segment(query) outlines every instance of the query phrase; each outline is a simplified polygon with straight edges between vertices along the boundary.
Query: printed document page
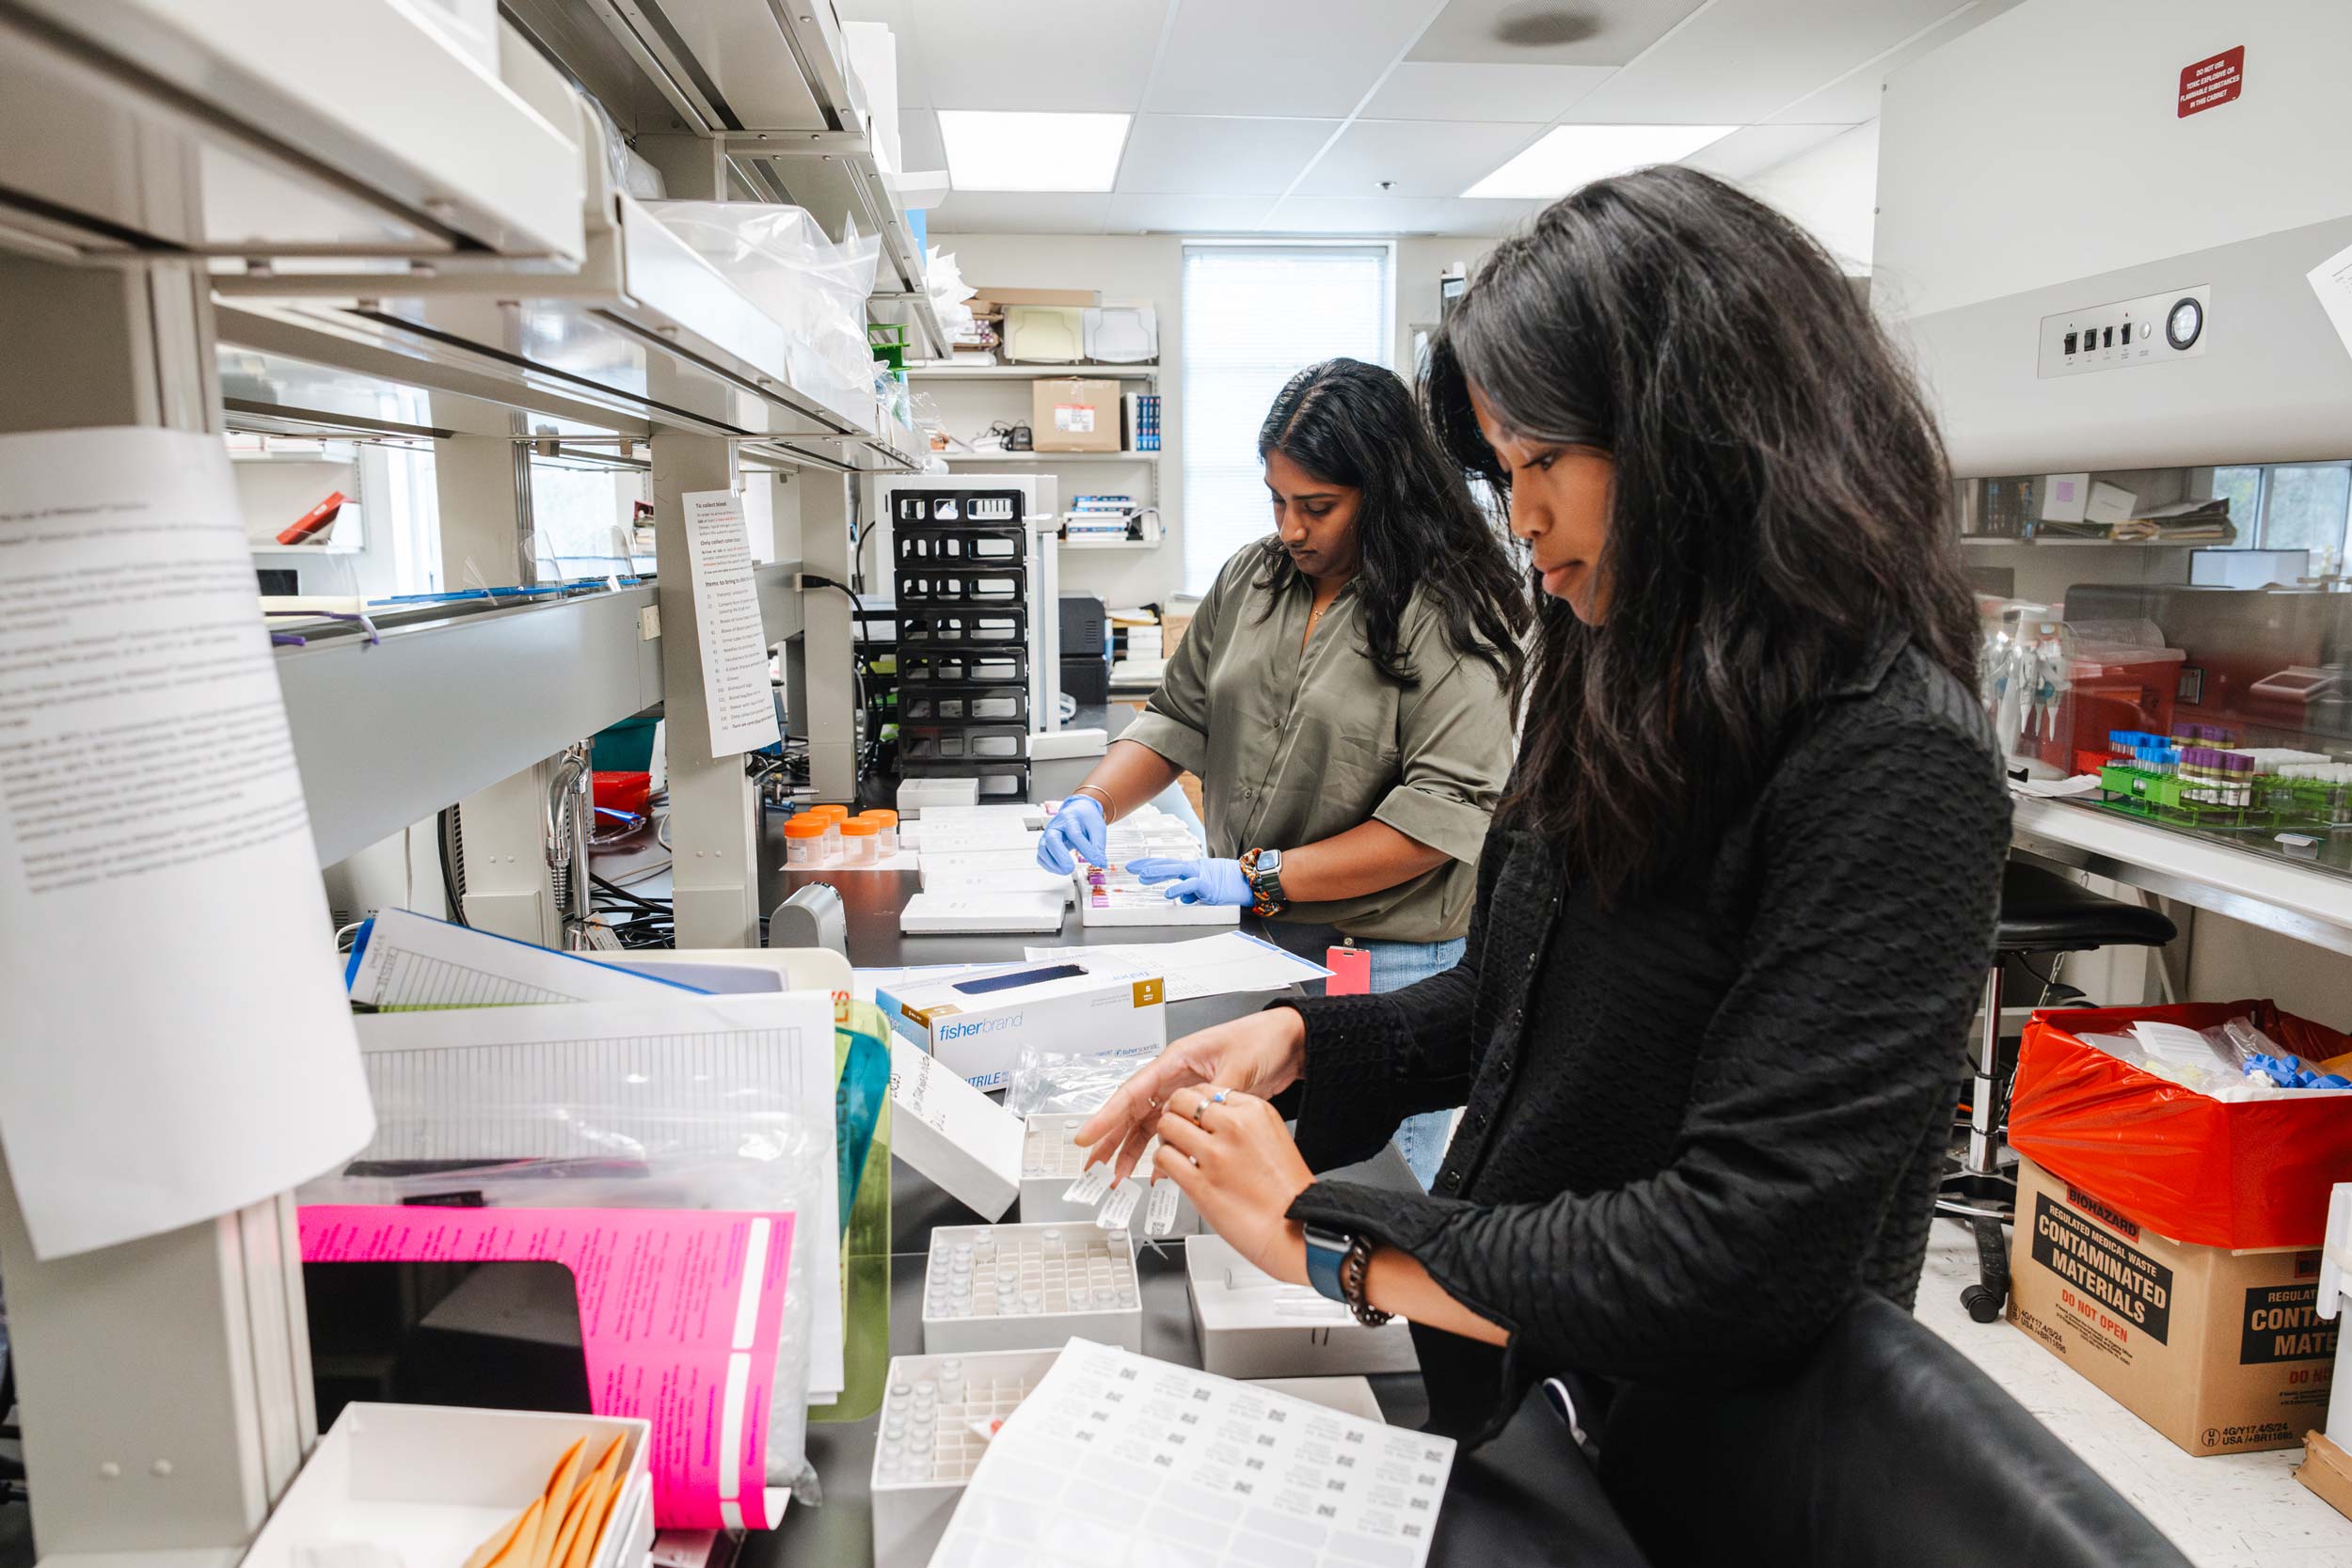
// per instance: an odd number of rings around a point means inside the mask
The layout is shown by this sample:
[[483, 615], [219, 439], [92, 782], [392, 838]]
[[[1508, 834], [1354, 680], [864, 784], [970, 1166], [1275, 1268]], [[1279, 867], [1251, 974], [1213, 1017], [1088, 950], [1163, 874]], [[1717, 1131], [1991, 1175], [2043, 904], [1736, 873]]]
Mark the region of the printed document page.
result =
[[1083, 1558], [1096, 1562], [1182, 1562], [1201, 1568], [1291, 1563], [1339, 1563], [1423, 1568], [1457, 1445], [1454, 1440], [1383, 1424], [1250, 1385], [1075, 1338], [988, 1444], [932, 1560], [934, 1564], [1059, 1560], [1068, 1541], [1084, 1540]]
[[769, 651], [760, 616], [740, 497], [729, 490], [688, 492], [683, 497], [689, 562], [712, 756], [721, 757], [773, 744], [780, 738], [769, 673]]
[[130, 427], [0, 436], [0, 1137], [35, 1250], [45, 1258], [77, 1253], [211, 1219], [299, 1184], [364, 1145], [373, 1126], [303, 793], [229, 459], [216, 436]]
[[730, 1155], [763, 1133], [761, 1115], [790, 1115], [820, 1147], [818, 1185], [797, 1213], [808, 1240], [815, 1323], [810, 1372], [810, 1400], [822, 1403], [842, 1389], [844, 1372], [833, 1002], [819, 990], [706, 997], [672, 989], [669, 998], [557, 1006], [495, 1007], [364, 1015], [357, 1020], [368, 1085], [383, 1114], [383, 1127], [364, 1153], [372, 1161], [597, 1157], [634, 1148]]
[[351, 1002], [385, 1011], [633, 999], [703, 988], [596, 963], [586, 958], [431, 918], [398, 908], [382, 911], [359, 931], [347, 970]]

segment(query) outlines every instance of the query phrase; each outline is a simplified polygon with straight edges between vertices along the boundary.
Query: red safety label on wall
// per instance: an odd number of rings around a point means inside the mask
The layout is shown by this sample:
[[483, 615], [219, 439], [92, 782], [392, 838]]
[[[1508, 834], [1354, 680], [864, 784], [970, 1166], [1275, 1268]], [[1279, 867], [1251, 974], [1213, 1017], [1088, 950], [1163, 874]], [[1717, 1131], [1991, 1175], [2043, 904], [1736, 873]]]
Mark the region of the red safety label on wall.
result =
[[2244, 81], [2245, 48], [2242, 44], [2184, 68], [2180, 76], [2175, 118], [2183, 118], [2233, 101], [2240, 96]]

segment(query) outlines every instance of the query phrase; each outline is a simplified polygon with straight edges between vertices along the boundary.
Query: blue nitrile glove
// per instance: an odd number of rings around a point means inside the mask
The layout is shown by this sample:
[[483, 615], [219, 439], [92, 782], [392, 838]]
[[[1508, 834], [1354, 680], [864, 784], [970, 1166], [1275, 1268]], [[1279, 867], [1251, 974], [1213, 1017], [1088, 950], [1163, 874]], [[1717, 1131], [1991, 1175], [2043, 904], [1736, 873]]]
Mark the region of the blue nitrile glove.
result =
[[1038, 846], [1038, 863], [1044, 869], [1066, 876], [1074, 870], [1073, 856], [1098, 867], [1107, 861], [1106, 822], [1101, 804], [1089, 796], [1074, 795], [1066, 798], [1044, 828]]
[[1168, 883], [1163, 895], [1189, 905], [1229, 906], [1246, 908], [1254, 905], [1255, 894], [1236, 859], [1179, 859], [1152, 857], [1128, 863], [1128, 869], [1146, 884]]

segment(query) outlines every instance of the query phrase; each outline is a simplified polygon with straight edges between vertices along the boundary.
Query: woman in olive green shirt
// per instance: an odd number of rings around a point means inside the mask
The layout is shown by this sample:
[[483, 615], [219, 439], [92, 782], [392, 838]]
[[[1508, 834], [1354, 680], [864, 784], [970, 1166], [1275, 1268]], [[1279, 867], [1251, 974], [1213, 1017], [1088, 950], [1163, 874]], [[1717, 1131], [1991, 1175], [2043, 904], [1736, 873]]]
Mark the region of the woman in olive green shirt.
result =
[[[1134, 869], [1181, 901], [1254, 908], [1273, 941], [1314, 958], [1344, 936], [1370, 952], [1373, 990], [1395, 990], [1458, 960], [1474, 895], [1475, 863], [1512, 759], [1512, 711], [1529, 612], [1522, 578], [1456, 469], [1442, 458], [1401, 378], [1380, 367], [1337, 358], [1299, 372], [1277, 398], [1258, 437], [1276, 531], [1233, 555], [1195, 615], [1149, 705], [1050, 823], [1038, 856], [1050, 870], [1105, 859], [1105, 822], [1152, 798], [1186, 769], [1200, 776], [1210, 859], [1136, 862]], [[1442, 1155], [1445, 1116], [1438, 1112], [1407, 1123], [1398, 1141], [1425, 1186]]]

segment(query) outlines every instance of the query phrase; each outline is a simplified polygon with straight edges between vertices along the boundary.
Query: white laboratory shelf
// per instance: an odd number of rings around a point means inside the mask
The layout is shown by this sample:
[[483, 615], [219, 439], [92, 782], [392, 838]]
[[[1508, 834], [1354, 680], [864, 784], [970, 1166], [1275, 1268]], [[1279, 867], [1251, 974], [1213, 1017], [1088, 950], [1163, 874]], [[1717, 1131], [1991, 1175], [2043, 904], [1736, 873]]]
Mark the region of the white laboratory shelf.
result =
[[1161, 539], [1094, 542], [1075, 542], [1065, 539], [1058, 541], [1059, 548], [1065, 552], [1081, 553], [1146, 551], [1158, 548], [1165, 541]]
[[[0, 16], [0, 136], [14, 148], [73, 148], [72, 157], [14, 159], [8, 192], [0, 195], [0, 230], [48, 254], [96, 256], [150, 248], [212, 256], [432, 258], [468, 251], [570, 268], [585, 255], [580, 149], [569, 116], [546, 112], [568, 94], [551, 68], [526, 50], [509, 48], [492, 71], [394, 0], [345, 0], [326, 26], [309, 0], [24, 0]], [[400, 84], [399, 92], [352, 90], [352, 62], [364, 60], [370, 81]]]
[[1009, 464], [1058, 465], [1069, 463], [1158, 463], [1161, 453], [1154, 451], [1081, 452], [940, 452], [951, 466]]
[[1156, 381], [1160, 372], [1159, 364], [985, 365], [944, 363], [916, 363], [906, 366], [910, 379], [950, 381], [1030, 381], [1076, 377], [1103, 379]]

